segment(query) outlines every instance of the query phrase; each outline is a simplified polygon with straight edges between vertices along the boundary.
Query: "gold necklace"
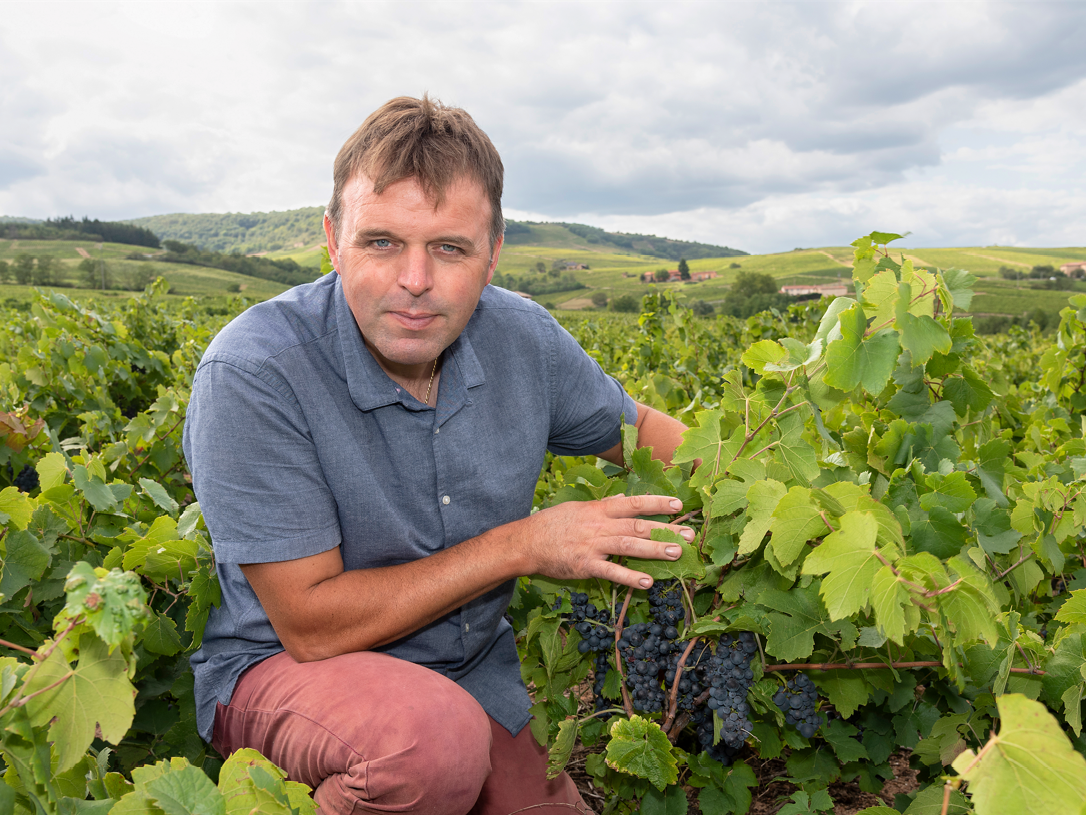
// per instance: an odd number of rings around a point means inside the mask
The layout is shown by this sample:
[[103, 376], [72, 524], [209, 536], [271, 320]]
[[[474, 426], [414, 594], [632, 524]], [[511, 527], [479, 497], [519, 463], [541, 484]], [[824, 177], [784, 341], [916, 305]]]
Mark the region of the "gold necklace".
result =
[[436, 373], [436, 367], [439, 359], [435, 359], [431, 374], [428, 385], [425, 398], [424, 403], [428, 405], [432, 386], [434, 377]]

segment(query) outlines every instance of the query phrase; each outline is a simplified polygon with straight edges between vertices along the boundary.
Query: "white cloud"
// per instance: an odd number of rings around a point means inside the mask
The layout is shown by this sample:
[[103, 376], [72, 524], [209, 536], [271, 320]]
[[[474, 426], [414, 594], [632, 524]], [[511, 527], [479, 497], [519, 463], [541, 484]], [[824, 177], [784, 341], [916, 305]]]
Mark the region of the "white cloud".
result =
[[62, 214], [128, 218], [158, 212], [281, 209], [324, 202], [330, 191], [331, 160], [345, 138], [376, 106], [392, 96], [425, 92], [468, 109], [497, 143], [507, 167], [506, 207], [511, 211], [590, 222], [761, 249], [832, 243], [855, 237], [854, 220], [911, 220], [943, 239], [1000, 233], [1031, 243], [1053, 235], [1078, 244], [1071, 227], [1050, 224], [1077, 210], [1073, 190], [1081, 190], [1086, 114], [1086, 6], [1071, 3], [901, 2], [710, 3], [706, 2], [425, 2], [7, 3], [0, 45], [0, 212], [41, 217]]

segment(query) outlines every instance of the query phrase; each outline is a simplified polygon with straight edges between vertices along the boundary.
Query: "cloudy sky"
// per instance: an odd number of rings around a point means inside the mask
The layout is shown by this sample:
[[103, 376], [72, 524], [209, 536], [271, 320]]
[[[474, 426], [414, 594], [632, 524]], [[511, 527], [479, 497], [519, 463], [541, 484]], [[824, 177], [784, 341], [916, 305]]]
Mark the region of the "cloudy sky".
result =
[[166, 2], [0, 2], [0, 214], [43, 218], [67, 214], [113, 219], [165, 213], [276, 210], [325, 203], [331, 190], [331, 161], [342, 142], [375, 107], [393, 96], [424, 93], [467, 109], [494, 140], [506, 164], [505, 214], [517, 219], [578, 221], [617, 230], [647, 232], [765, 252], [845, 243], [873, 229], [911, 232], [910, 245], [1086, 246], [1086, 3], [1080, 2], [614, 2]]

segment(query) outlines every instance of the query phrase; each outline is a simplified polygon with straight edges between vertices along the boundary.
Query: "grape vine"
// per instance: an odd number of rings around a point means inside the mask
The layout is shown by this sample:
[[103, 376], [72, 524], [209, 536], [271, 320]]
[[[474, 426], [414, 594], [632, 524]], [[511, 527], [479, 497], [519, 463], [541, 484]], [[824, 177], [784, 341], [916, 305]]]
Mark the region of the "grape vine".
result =
[[[1082, 705], [1086, 690], [1086, 365], [1086, 295], [1072, 296], [1053, 338], [1019, 328], [981, 342], [966, 316], [974, 280], [963, 271], [917, 268], [887, 247], [897, 236], [874, 233], [855, 242], [854, 296], [741, 320], [697, 318], [668, 292], [650, 292], [638, 317], [561, 317], [582, 346], [636, 398], [682, 419], [691, 427], [670, 468], [624, 437], [625, 467], [551, 456], [535, 491], [538, 506], [624, 494], [676, 494], [697, 537], [674, 563], [633, 561], [657, 580], [651, 591], [521, 578], [511, 608], [525, 680], [534, 693], [532, 732], [550, 747], [552, 773], [561, 772], [578, 740], [590, 748], [583, 765], [610, 813], [685, 813], [689, 795], [705, 813], [745, 813], [751, 805], [756, 763], [779, 758], [796, 790], [786, 812], [829, 811], [831, 782], [841, 779], [877, 794], [891, 775], [890, 756], [905, 750], [922, 788], [892, 803], [906, 813], [1079, 812], [1086, 798]], [[211, 544], [189, 487], [180, 445], [191, 374], [210, 337], [239, 309], [211, 309], [193, 300], [167, 305], [160, 285], [123, 303], [78, 305], [57, 294], [41, 294], [30, 312], [6, 312], [0, 330], [0, 748], [7, 769], [0, 787], [0, 811], [25, 813], [207, 811], [309, 812], [307, 791], [251, 750], [224, 761], [196, 735], [189, 657], [219, 596]]]

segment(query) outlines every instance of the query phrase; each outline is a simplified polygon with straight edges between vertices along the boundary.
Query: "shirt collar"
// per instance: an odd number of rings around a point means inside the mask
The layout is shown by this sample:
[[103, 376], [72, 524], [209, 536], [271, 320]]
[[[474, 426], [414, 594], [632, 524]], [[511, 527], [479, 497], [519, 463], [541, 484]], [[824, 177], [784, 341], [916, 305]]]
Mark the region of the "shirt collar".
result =
[[[398, 403], [408, 410], [419, 411], [434, 409], [422, 405], [389, 377], [376, 361], [367, 347], [344, 295], [341, 282], [337, 277], [334, 297], [336, 318], [348, 387], [353, 402], [360, 410], [367, 411]], [[468, 337], [475, 319], [474, 313], [464, 330], [445, 351], [436, 410], [436, 422], [439, 426], [471, 401], [468, 389], [485, 384], [485, 374]]]

